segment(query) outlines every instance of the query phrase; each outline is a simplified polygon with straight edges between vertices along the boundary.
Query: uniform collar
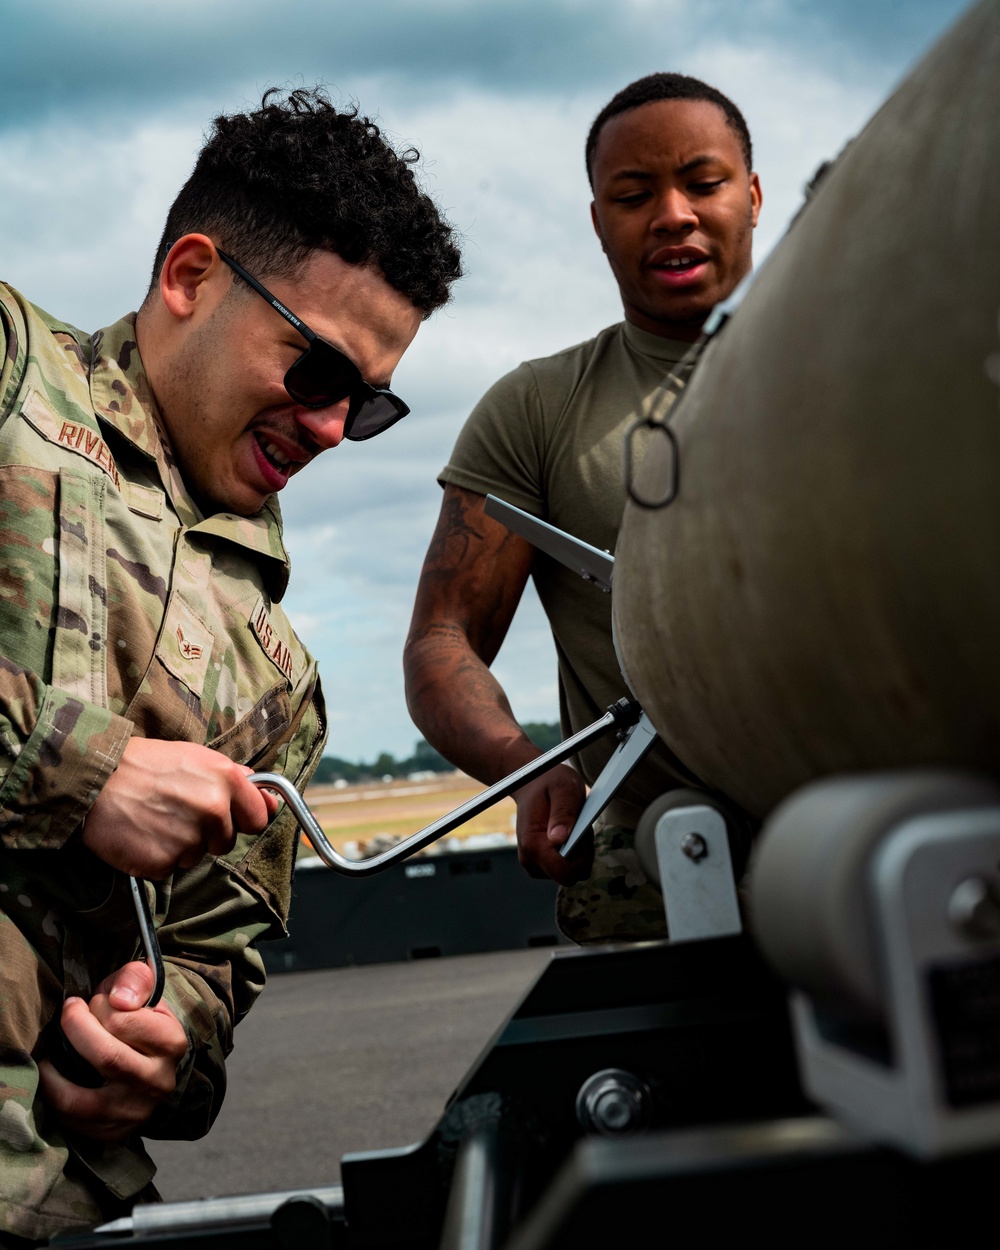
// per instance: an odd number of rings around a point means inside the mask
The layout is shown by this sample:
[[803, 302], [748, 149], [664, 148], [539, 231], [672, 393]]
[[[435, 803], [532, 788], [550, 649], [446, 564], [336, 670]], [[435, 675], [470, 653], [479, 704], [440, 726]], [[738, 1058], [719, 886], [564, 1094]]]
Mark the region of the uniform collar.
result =
[[280, 600], [288, 583], [290, 561], [283, 543], [281, 515], [276, 497], [272, 496], [258, 513], [248, 518], [221, 512], [205, 518], [189, 494], [172, 449], [139, 354], [135, 329], [136, 316], [133, 312], [112, 325], [93, 334], [91, 342], [90, 387], [94, 413], [143, 455], [155, 462], [163, 489], [182, 524], [196, 532], [212, 535], [248, 549], [264, 559], [263, 568], [268, 579], [273, 600]]
[[279, 602], [285, 593], [290, 575], [290, 560], [283, 542], [280, 507], [276, 496], [272, 495], [256, 515], [245, 517], [230, 513], [217, 513], [201, 520], [190, 528], [189, 533], [211, 535], [232, 542], [249, 549], [259, 556], [266, 557], [265, 571], [268, 576], [268, 590], [273, 602]]
[[624, 337], [629, 346], [640, 354], [673, 364], [680, 362], [691, 348], [692, 343], [679, 341], [656, 335], [641, 329], [627, 320], [622, 323]]

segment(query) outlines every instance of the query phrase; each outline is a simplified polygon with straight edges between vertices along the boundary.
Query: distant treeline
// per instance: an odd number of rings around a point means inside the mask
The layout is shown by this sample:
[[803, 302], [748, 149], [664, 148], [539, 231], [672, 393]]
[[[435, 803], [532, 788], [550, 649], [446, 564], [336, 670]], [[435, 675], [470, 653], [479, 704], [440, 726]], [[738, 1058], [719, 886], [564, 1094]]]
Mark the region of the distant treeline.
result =
[[[323, 755], [313, 779], [314, 783], [329, 784], [341, 780], [351, 783], [381, 778], [385, 776], [404, 777], [416, 772], [451, 772], [454, 767], [422, 738], [416, 742], [412, 756], [397, 760], [391, 753], [382, 752], [372, 763], [360, 762], [355, 763], [330, 755]], [[527, 722], [521, 728], [541, 750], [548, 750], [562, 740], [559, 723]]]

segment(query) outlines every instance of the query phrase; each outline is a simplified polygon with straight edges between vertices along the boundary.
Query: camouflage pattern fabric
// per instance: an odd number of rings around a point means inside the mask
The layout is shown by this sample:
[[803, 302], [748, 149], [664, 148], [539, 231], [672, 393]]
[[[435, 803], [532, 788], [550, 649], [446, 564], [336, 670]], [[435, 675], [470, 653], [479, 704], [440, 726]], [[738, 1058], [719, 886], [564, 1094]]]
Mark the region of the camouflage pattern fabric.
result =
[[595, 853], [592, 871], [588, 879], [571, 886], [562, 886], [558, 892], [556, 913], [558, 926], [568, 938], [581, 945], [663, 939], [668, 936], [663, 898], [658, 888], [649, 882], [639, 862], [634, 846], [635, 830], [619, 825], [603, 826], [599, 824], [595, 828]]
[[[276, 501], [251, 518], [200, 514], [177, 469], [139, 358], [132, 316], [90, 337], [41, 313], [10, 288], [0, 285], [0, 672], [0, 1233], [35, 1239], [98, 1220], [147, 1188], [155, 1168], [138, 1139], [114, 1146], [65, 1137], [39, 1097], [37, 1065], [66, 995], [89, 997], [100, 980], [138, 954], [139, 946], [127, 879], [92, 856], [78, 840], [81, 823], [132, 735], [203, 743], [246, 765], [285, 773], [301, 788], [318, 762], [326, 733], [316, 666], [279, 606], [290, 574]], [[188, 1032], [188, 1052], [179, 1067], [177, 1091], [146, 1128], [148, 1137], [195, 1138], [207, 1132], [223, 1099], [232, 1031], [262, 989], [264, 974], [254, 939], [284, 933], [297, 834], [284, 808], [260, 837], [240, 836], [234, 849], [151, 888], [168, 977], [165, 998]]]

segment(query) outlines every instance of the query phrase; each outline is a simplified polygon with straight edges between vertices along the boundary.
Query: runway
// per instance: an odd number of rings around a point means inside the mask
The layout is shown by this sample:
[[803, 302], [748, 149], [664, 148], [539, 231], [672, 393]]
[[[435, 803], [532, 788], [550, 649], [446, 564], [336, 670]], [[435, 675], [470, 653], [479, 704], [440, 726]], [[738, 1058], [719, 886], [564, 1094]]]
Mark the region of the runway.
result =
[[228, 1065], [230, 1090], [212, 1133], [198, 1142], [146, 1142], [159, 1167], [155, 1182], [166, 1201], [336, 1183], [341, 1157], [345, 1152], [401, 1146], [422, 1139], [436, 1121], [451, 1091], [552, 955], [550, 950], [524, 950], [273, 975], [260, 1000], [236, 1031], [236, 1045]]

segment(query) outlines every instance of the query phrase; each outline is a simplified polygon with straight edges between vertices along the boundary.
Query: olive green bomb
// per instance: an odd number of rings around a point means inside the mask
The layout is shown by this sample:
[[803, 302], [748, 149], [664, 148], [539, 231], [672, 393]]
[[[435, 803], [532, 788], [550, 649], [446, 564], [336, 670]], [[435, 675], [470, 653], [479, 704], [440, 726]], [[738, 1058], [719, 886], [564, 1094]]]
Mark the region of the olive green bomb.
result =
[[[617, 644], [626, 677], [668, 746], [704, 781], [759, 817], [812, 778], [849, 770], [938, 765], [994, 770], [1000, 760], [1000, 119], [1000, 3], [974, 6], [904, 82], [829, 171], [811, 202], [770, 257], [734, 316], [708, 348], [671, 421], [679, 446], [679, 495], [669, 507], [654, 511], [627, 504], [616, 553], [613, 605]], [[656, 439], [637, 476], [637, 492], [650, 499], [662, 493], [669, 444]]]

